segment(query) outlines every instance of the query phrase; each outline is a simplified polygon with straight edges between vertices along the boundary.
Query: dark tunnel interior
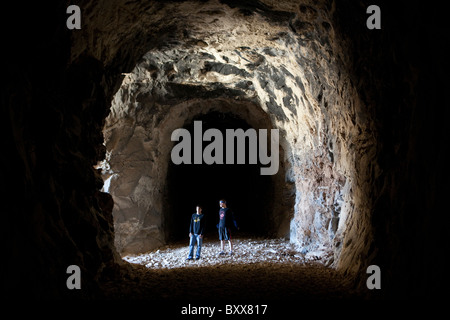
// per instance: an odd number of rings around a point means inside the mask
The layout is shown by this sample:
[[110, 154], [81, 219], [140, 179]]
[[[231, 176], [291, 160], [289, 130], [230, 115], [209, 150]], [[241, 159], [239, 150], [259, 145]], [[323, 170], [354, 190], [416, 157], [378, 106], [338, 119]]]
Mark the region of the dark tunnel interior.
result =
[[[273, 231], [270, 224], [272, 204], [274, 200], [272, 176], [260, 174], [260, 164], [249, 164], [247, 152], [245, 164], [207, 164], [203, 163], [191, 165], [183, 164], [176, 165], [170, 160], [168, 175], [168, 206], [165, 221], [166, 238], [170, 241], [185, 239], [190, 221], [191, 214], [195, 212], [195, 208], [198, 203], [204, 206], [203, 213], [207, 215], [207, 233], [212, 235], [217, 232], [216, 225], [218, 221], [219, 199], [226, 199], [228, 207], [233, 209], [240, 231], [259, 236], [268, 236]], [[246, 121], [231, 113], [213, 112], [195, 117], [186, 127], [194, 138], [194, 121], [202, 121], [203, 132], [211, 128], [220, 129], [225, 142], [225, 129], [241, 129], [245, 131], [251, 127]], [[205, 141], [202, 145], [204, 149], [210, 142]], [[237, 154], [237, 147], [235, 143], [235, 161]], [[226, 147], [223, 156], [226, 160]], [[194, 147], [192, 142], [192, 153]]]
[[[265, 103], [266, 111], [292, 138], [284, 156], [298, 167], [290, 171], [292, 182], [280, 174], [281, 184], [295, 191], [282, 193], [274, 177], [259, 175], [259, 165], [170, 165], [156, 188], [152, 195], [163, 203], [165, 237], [171, 241], [186, 240], [190, 216], [200, 202], [208, 216], [208, 232], [215, 233], [219, 199], [225, 198], [237, 214], [242, 232], [258, 235], [272, 234], [273, 207], [282, 202], [298, 215], [290, 231], [307, 246], [320, 229], [335, 256], [335, 268], [364, 299], [442, 299], [448, 287], [448, 274], [445, 261], [447, 236], [447, 134], [449, 111], [446, 95], [448, 80], [448, 17], [439, 5], [420, 1], [379, 1], [382, 13], [381, 30], [370, 30], [366, 27], [368, 0], [274, 1], [161, 1], [102, 1], [80, 0], [82, 22], [80, 30], [69, 30], [66, 24], [68, 2], [11, 3], [1, 21], [5, 57], [2, 64], [5, 82], [0, 91], [2, 140], [1, 181], [4, 200], [2, 246], [6, 267], [2, 274], [2, 295], [21, 304], [29, 300], [53, 300], [127, 298], [117, 288], [104, 285], [122, 283], [142, 284], [145, 279], [132, 274], [123, 263], [115, 245], [115, 237], [119, 232], [113, 216], [113, 209], [121, 208], [128, 215], [129, 193], [112, 195], [101, 191], [104, 183], [101, 171], [94, 167], [107, 156], [103, 130], [115, 95], [125, 78], [149, 51], [158, 51], [154, 59], [194, 51], [201, 66], [174, 63], [163, 59], [137, 71], [160, 84], [134, 83], [135, 88], [149, 87], [154, 100], [145, 95], [138, 97], [162, 113], [186, 99], [221, 98], [238, 101], [248, 93], [249, 101]], [[334, 169], [325, 173], [344, 171], [350, 186], [346, 189], [334, 175], [337, 188], [346, 192], [345, 210], [337, 206], [327, 211], [329, 219], [320, 211], [327, 200], [326, 185], [321, 183], [328, 165]], [[194, 120], [203, 120], [203, 128], [250, 128], [251, 121], [229, 114], [210, 112], [183, 124], [191, 133]], [[382, 289], [375, 292], [366, 286], [368, 265], [379, 265], [382, 273]], [[70, 264], [81, 268], [81, 290], [69, 290], [66, 284]], [[345, 231], [332, 242], [326, 237], [337, 207]], [[303, 138], [311, 138], [311, 152], [307, 162], [296, 154]], [[280, 64], [264, 65], [268, 61], [287, 61], [286, 51], [296, 71], [284, 70]], [[309, 297], [287, 293], [292, 309]], [[230, 89], [216, 79], [244, 79]], [[123, 136], [135, 129], [125, 114]], [[220, 21], [236, 25], [234, 34], [215, 22]], [[192, 82], [184, 81], [194, 68], [201, 69]], [[288, 98], [298, 92], [298, 105], [292, 106]], [[258, 26], [259, 40], [252, 42], [255, 34], [247, 31]], [[259, 48], [258, 41], [271, 42], [270, 46]], [[204, 87], [198, 90], [196, 81], [202, 77]], [[154, 294], [153, 282], [144, 288]], [[267, 95], [249, 97], [258, 90]], [[204, 59], [214, 61], [206, 69]], [[300, 122], [287, 121], [295, 115]], [[261, 83], [271, 84], [261, 90]], [[228, 41], [230, 48], [220, 47]], [[321, 114], [323, 122], [315, 121]], [[159, 174], [155, 164], [154, 177]]]

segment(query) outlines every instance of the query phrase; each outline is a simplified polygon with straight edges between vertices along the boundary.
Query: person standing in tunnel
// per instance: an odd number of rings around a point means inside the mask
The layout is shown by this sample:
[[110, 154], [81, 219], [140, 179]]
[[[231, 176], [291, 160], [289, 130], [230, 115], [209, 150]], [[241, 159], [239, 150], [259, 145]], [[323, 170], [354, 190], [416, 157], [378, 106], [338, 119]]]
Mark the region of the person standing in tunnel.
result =
[[197, 243], [197, 247], [196, 256], [195, 260], [199, 260], [200, 258], [203, 236], [205, 230], [204, 225], [205, 227], [205, 222], [204, 215], [202, 212], [202, 206], [197, 204], [196, 209], [196, 213], [192, 214], [189, 231], [190, 242], [189, 245], [189, 252], [187, 260], [192, 260], [193, 256], [195, 243]]
[[219, 223], [218, 225], [219, 239], [221, 243], [221, 250], [219, 255], [225, 255], [224, 248], [224, 241], [229, 241], [229, 250], [230, 248], [229, 254], [232, 255], [233, 253], [233, 246], [231, 238], [231, 227], [233, 226], [237, 229], [239, 229], [232, 210], [227, 207], [226, 201], [223, 199], [219, 201], [219, 205], [221, 209], [219, 211]]

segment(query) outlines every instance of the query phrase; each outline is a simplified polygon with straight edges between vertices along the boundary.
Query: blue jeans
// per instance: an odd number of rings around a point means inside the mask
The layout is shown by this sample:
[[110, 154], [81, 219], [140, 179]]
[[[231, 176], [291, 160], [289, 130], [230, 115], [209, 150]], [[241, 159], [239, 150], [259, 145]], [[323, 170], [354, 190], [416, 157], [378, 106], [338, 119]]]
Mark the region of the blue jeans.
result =
[[188, 258], [192, 259], [193, 257], [193, 253], [195, 244], [197, 241], [197, 245], [196, 258], [200, 258], [201, 249], [202, 245], [202, 237], [199, 236], [201, 235], [193, 234], [190, 238], [189, 249], [189, 253]]

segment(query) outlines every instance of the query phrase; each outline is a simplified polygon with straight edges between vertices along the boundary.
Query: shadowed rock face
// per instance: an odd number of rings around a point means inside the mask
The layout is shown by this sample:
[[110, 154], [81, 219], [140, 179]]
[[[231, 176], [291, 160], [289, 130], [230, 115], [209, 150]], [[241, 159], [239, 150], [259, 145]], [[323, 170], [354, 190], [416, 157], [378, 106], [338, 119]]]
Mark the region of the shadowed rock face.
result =
[[[416, 4], [384, 5], [382, 31], [365, 29], [367, 3], [350, 1], [147, 1], [104, 1], [80, 1], [83, 29], [71, 32], [65, 28], [65, 4], [28, 7], [22, 20], [31, 25], [17, 36], [7, 34], [8, 80], [2, 93], [6, 164], [16, 176], [6, 180], [6, 196], [15, 204], [7, 216], [8, 257], [17, 262], [25, 251], [29, 254], [30, 265], [9, 264], [6, 290], [14, 296], [69, 297], [101, 297], [97, 284], [105, 276], [111, 276], [121, 262], [119, 254], [144, 252], [164, 244], [174, 234], [184, 231], [175, 226], [180, 216], [174, 202], [191, 198], [196, 194], [178, 195], [189, 169], [171, 165], [171, 133], [178, 128], [190, 128], [195, 120], [207, 121], [210, 125], [280, 130], [280, 167], [277, 174], [262, 180], [253, 174], [254, 166], [229, 174], [234, 180], [243, 179], [236, 194], [243, 193], [252, 182], [260, 188], [249, 192], [249, 199], [257, 199], [262, 218], [251, 230], [286, 238], [302, 252], [316, 252], [326, 258], [324, 262], [352, 277], [364, 289], [368, 264], [380, 264], [386, 297], [399, 293], [421, 294], [431, 281], [427, 273], [439, 275], [440, 268], [422, 260], [411, 267], [410, 262], [417, 251], [433, 248], [430, 212], [436, 212], [441, 178], [434, 170], [443, 166], [441, 114], [434, 108], [443, 86], [434, 82], [440, 56], [424, 49], [438, 39], [440, 29], [416, 14], [431, 9]], [[65, 268], [74, 263], [82, 268], [83, 291], [67, 291]], [[236, 208], [248, 212], [247, 225], [257, 217], [248, 201], [235, 201]], [[213, 167], [210, 176], [229, 169]], [[196, 175], [206, 174], [207, 168], [199, 167]], [[417, 49], [417, 37], [426, 43]]]

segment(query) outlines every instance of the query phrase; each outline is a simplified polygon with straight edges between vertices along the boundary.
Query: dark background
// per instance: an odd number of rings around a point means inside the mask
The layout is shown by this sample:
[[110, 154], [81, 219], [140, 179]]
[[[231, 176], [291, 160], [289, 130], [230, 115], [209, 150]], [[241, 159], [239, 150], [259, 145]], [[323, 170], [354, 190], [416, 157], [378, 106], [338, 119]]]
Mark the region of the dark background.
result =
[[[271, 208], [272, 177], [260, 174], [260, 164], [248, 164], [248, 139], [246, 139], [246, 164], [230, 164], [226, 164], [226, 150], [225, 146], [226, 138], [225, 130], [241, 128], [245, 131], [251, 127], [245, 121], [230, 113], [211, 112], [197, 117], [185, 127], [191, 134], [191, 155], [193, 155], [194, 121], [202, 121], [203, 133], [210, 128], [218, 129], [222, 132], [224, 148], [223, 154], [224, 164], [185, 164], [175, 165], [171, 160], [169, 165], [168, 182], [169, 213], [166, 228], [170, 240], [184, 239], [188, 231], [191, 214], [195, 212], [195, 206], [201, 203], [204, 207], [203, 213], [207, 216], [207, 233], [214, 237], [216, 236], [216, 224], [218, 223], [219, 199], [226, 199], [228, 207], [232, 208], [238, 221], [240, 231], [255, 235], [267, 235], [272, 232], [268, 218]], [[208, 145], [211, 141], [203, 141], [203, 149]], [[235, 141], [235, 163], [237, 150]], [[256, 130], [258, 137], [260, 131]]]

